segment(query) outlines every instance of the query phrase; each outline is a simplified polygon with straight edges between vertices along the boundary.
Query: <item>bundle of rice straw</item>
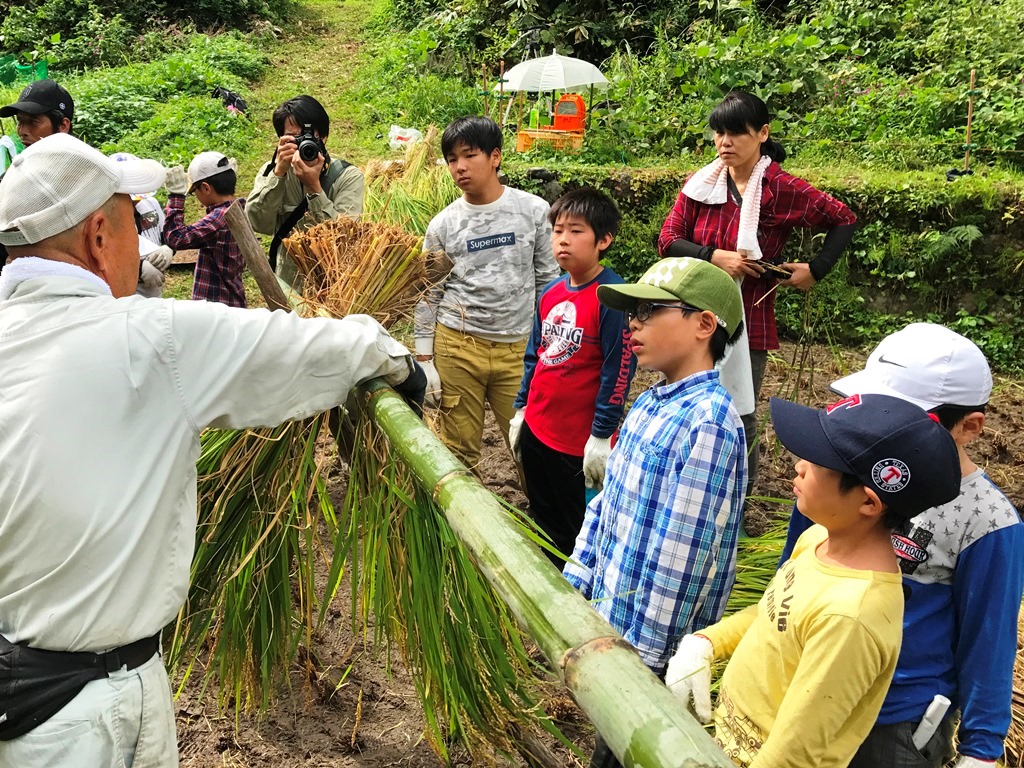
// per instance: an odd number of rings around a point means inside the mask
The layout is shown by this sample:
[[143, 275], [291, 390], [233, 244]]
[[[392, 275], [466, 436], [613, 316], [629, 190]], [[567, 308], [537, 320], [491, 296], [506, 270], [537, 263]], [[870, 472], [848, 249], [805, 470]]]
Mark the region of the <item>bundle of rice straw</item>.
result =
[[436, 126], [430, 126], [423, 140], [407, 148], [404, 159], [370, 162], [365, 171], [364, 211], [367, 218], [401, 227], [416, 234], [423, 235], [431, 219], [459, 196], [460, 192], [452, 180], [446, 166], [438, 163], [438, 139]]
[[369, 314], [386, 326], [410, 312], [428, 286], [445, 276], [451, 268], [451, 260], [441, 252], [425, 254], [422, 250], [422, 238], [386, 224], [342, 218], [320, 223], [283, 241], [303, 277], [303, 296], [309, 311], [335, 317], [356, 313]]

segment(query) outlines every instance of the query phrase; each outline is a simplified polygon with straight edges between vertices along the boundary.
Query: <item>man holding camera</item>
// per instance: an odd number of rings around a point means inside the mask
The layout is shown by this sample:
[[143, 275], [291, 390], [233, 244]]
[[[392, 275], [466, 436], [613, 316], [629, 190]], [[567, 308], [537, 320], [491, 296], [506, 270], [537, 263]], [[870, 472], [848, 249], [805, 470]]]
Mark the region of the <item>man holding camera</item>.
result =
[[279, 276], [291, 284], [295, 284], [296, 268], [287, 254], [278, 259], [281, 243], [297, 226], [300, 230], [341, 215], [355, 217], [362, 213], [364, 181], [363, 173], [356, 167], [343, 160], [330, 158], [324, 143], [329, 135], [329, 117], [323, 106], [311, 96], [300, 95], [285, 102], [273, 112], [273, 125], [279, 138], [272, 158], [257, 174], [252, 192], [248, 195], [246, 212], [254, 230], [273, 236], [269, 260]]

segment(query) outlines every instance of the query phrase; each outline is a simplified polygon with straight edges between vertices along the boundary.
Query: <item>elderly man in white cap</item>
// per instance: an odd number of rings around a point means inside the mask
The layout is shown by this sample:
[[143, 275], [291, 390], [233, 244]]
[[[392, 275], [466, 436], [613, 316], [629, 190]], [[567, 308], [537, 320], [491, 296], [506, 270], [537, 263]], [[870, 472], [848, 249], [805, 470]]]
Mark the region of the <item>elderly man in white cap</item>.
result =
[[425, 379], [405, 349], [370, 318], [303, 319], [293, 314], [133, 296], [140, 264], [130, 194], [159, 188], [166, 174], [154, 160], [114, 162], [71, 136], [55, 135], [19, 154], [0, 188], [0, 239], [12, 257], [0, 278], [0, 645], [0, 766], [172, 767], [178, 763], [171, 694], [159, 653], [159, 633], [175, 616], [186, 596], [196, 521], [196, 465], [200, 432], [207, 426], [239, 428], [269, 425], [313, 414], [343, 402], [355, 384], [378, 375], [421, 403]]

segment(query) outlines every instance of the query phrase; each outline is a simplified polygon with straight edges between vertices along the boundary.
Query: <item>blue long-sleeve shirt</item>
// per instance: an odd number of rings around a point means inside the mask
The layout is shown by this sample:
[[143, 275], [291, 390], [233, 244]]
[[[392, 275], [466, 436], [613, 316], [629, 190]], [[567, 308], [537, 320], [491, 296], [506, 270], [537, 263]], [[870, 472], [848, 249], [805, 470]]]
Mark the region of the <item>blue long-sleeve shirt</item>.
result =
[[[995, 760], [1003, 754], [1003, 743], [1010, 724], [1014, 664], [1017, 647], [1017, 619], [1024, 590], [1024, 528], [1013, 506], [980, 468], [962, 479], [960, 496], [948, 504], [925, 511], [892, 534], [908, 591], [905, 605], [903, 644], [896, 671], [877, 722], [881, 725], [920, 720], [935, 694], [946, 695], [961, 712], [958, 752], [983, 760]], [[812, 523], [794, 507], [781, 563], [787, 561], [797, 538]]]

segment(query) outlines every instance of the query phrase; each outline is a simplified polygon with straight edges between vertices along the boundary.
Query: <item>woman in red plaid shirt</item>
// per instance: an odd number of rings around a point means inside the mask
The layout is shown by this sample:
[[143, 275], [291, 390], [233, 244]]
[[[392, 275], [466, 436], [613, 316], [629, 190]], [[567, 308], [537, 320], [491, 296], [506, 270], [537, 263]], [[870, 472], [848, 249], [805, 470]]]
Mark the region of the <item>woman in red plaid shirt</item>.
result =
[[[774, 289], [777, 283], [806, 291], [830, 271], [852, 238], [857, 218], [845, 204], [782, 170], [779, 164], [785, 157], [785, 151], [769, 134], [769, 112], [763, 100], [744, 91], [732, 91], [712, 112], [709, 121], [719, 159], [694, 173], [685, 184], [663, 226], [657, 246], [661, 257], [695, 257], [710, 261], [741, 282], [748, 335], [753, 396], [747, 387], [748, 407], [740, 409], [749, 447], [757, 431], [756, 406], [769, 350], [779, 348], [774, 309]], [[809, 263], [779, 263], [786, 242], [795, 227], [827, 230], [820, 253]], [[748, 494], [756, 481], [759, 450], [749, 454]], [[739, 405], [745, 399], [733, 393]]]

